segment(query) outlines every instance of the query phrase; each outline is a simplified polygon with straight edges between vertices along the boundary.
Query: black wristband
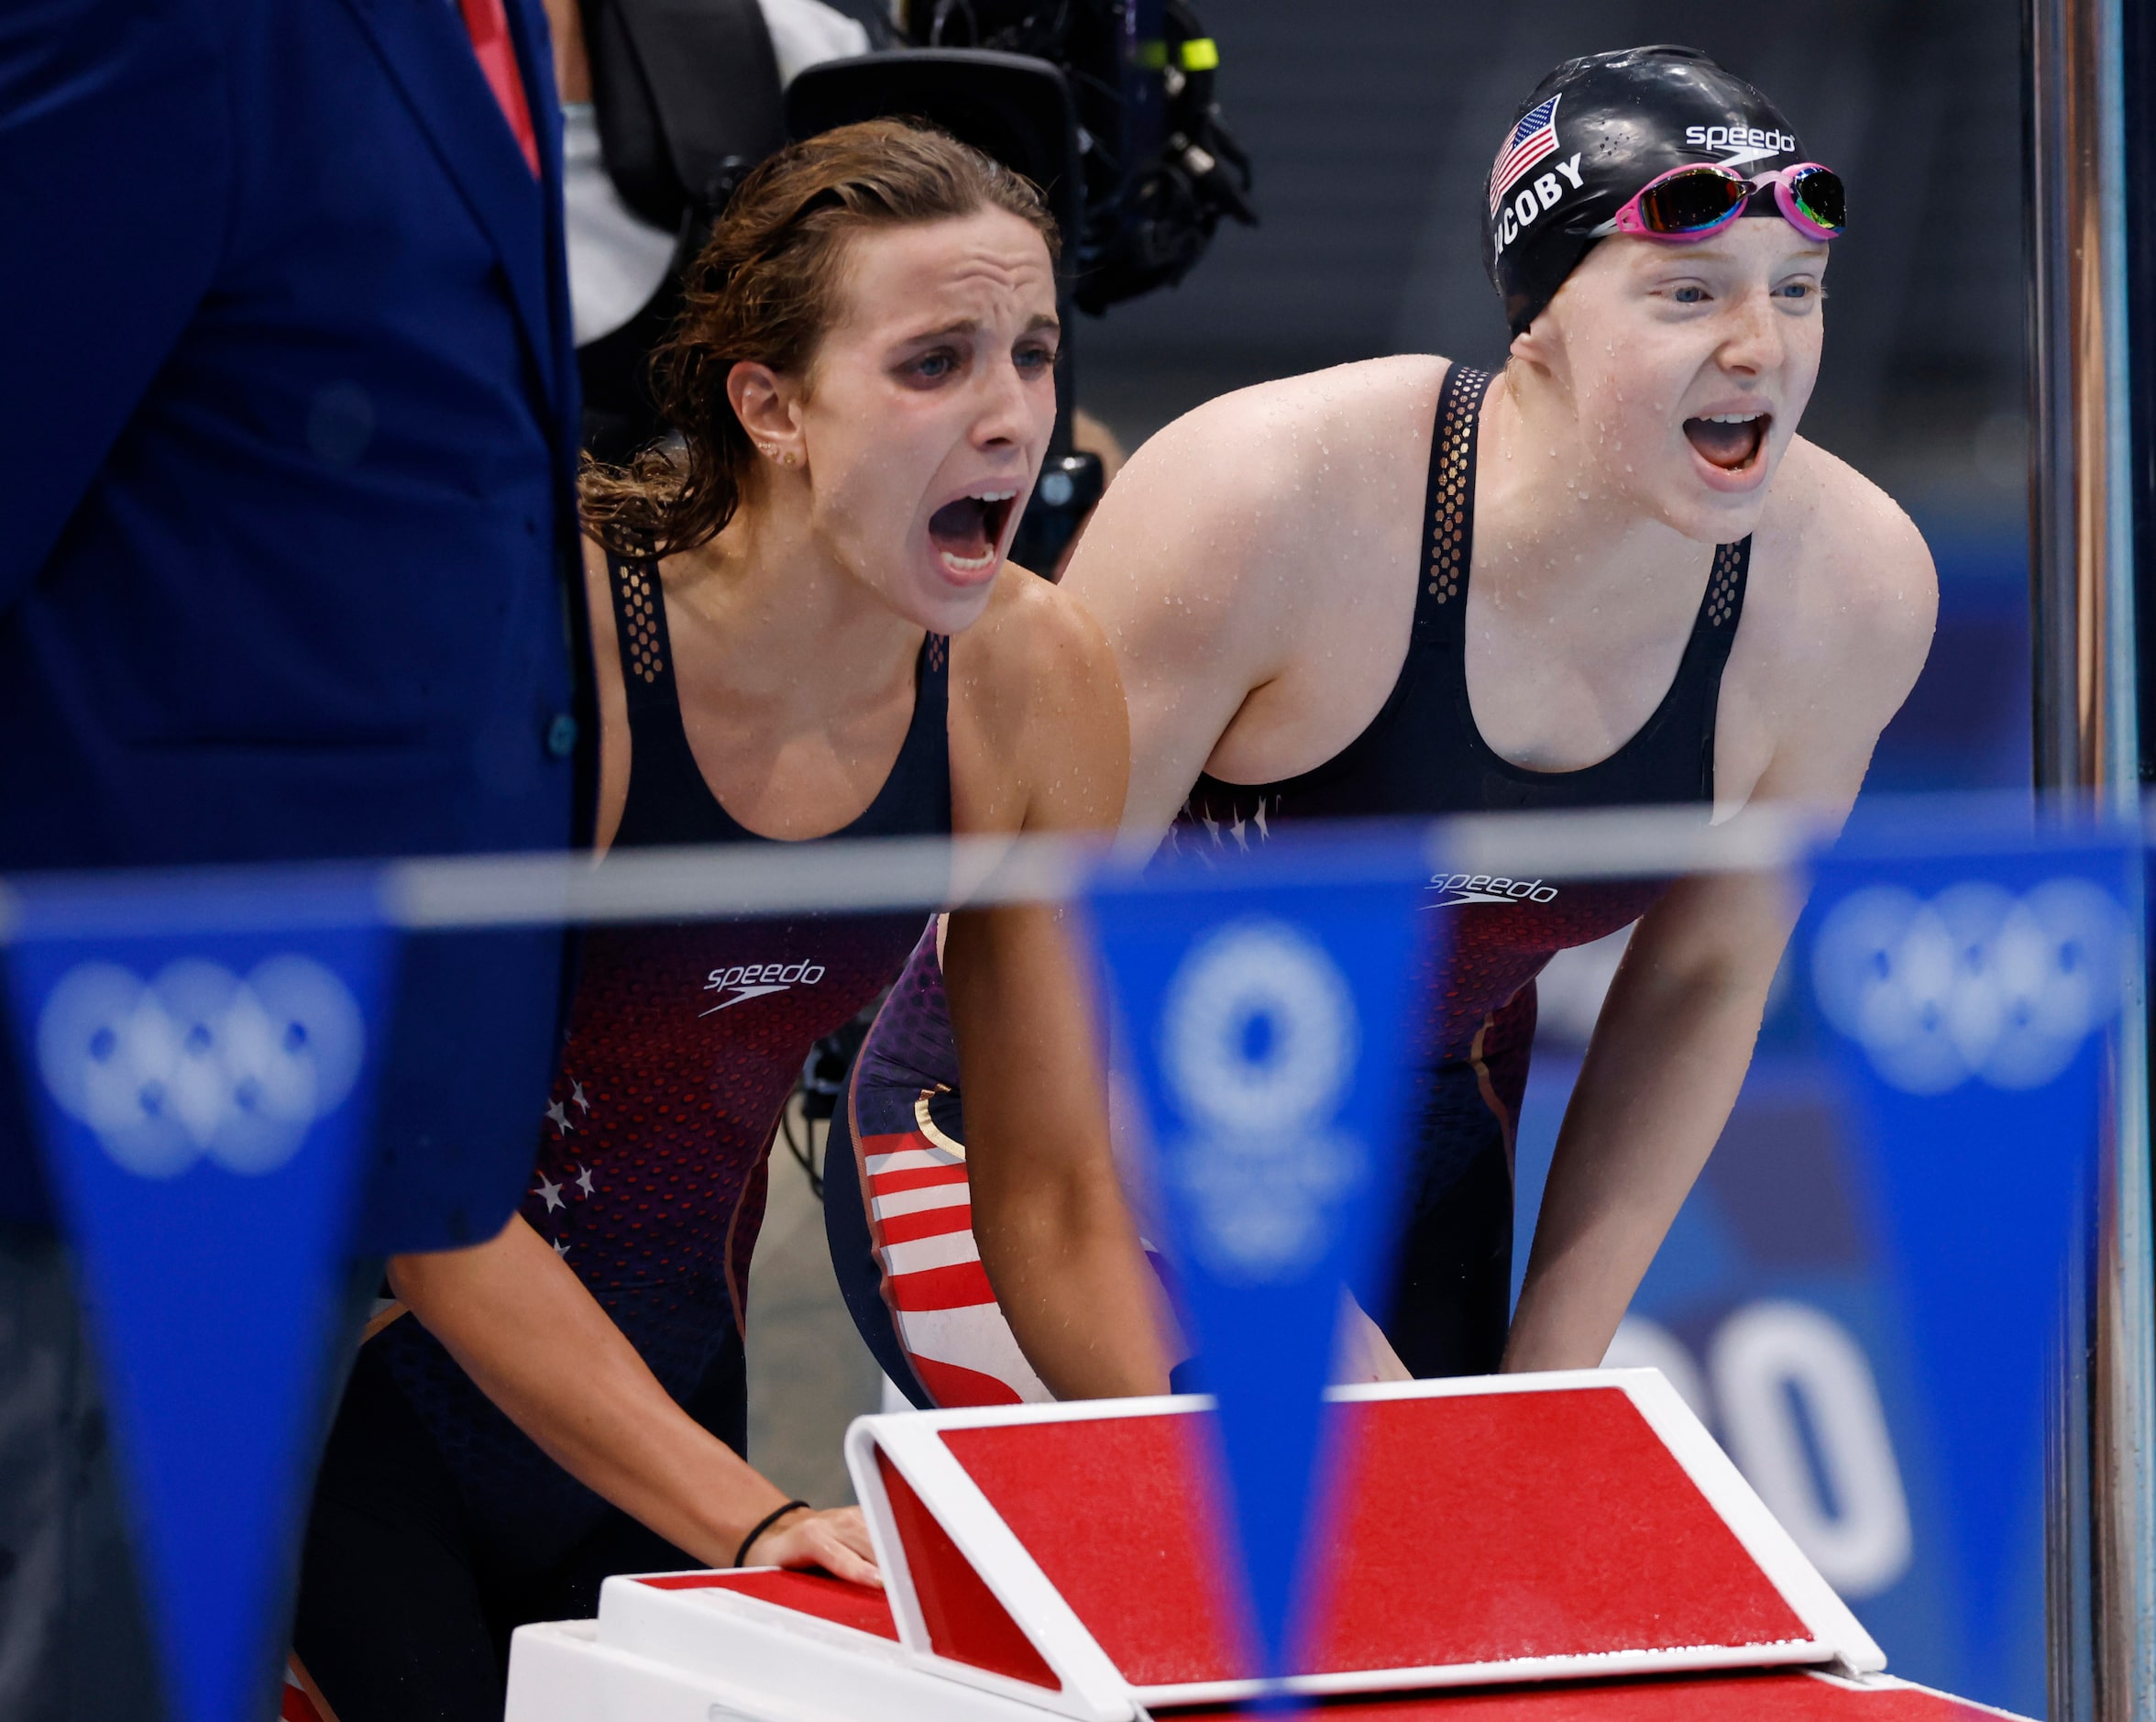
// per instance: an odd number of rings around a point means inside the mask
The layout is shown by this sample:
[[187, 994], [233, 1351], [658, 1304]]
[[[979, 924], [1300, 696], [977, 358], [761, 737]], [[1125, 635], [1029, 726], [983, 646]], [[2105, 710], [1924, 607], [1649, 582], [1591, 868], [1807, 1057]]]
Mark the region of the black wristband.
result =
[[754, 1542], [786, 1515], [798, 1509], [809, 1509], [809, 1503], [796, 1499], [788, 1501], [764, 1517], [743, 1538], [732, 1564], [737, 1568], [743, 1566], [747, 1556]]

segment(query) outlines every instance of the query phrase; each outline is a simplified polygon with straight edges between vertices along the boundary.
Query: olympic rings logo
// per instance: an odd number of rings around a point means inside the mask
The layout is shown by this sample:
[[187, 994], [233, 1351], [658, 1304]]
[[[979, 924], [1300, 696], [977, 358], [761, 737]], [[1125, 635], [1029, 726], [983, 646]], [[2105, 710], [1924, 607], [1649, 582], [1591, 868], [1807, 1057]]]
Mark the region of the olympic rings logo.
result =
[[1364, 1176], [1367, 1161], [1358, 1143], [1332, 1127], [1352, 1076], [1358, 1041], [1358, 1021], [1348, 984], [1323, 946], [1280, 921], [1249, 918], [1216, 931], [1186, 955], [1170, 986], [1160, 1035], [1162, 1072], [1192, 1133], [1178, 1145], [1171, 1175], [1194, 1200], [1195, 1253], [1226, 1279], [1260, 1283], [1290, 1279], [1319, 1259], [1332, 1242], [1334, 1212]]
[[104, 962], [83, 963], [63, 977], [38, 1014], [36, 1052], [45, 1086], [62, 1111], [90, 1128], [115, 1163], [142, 1177], [172, 1178], [204, 1158], [235, 1173], [258, 1176], [277, 1170], [294, 1155], [311, 1126], [341, 1105], [357, 1079], [365, 1044], [364, 1021], [351, 992], [338, 977], [311, 958], [287, 954], [266, 960], [242, 979], [216, 964], [194, 958], [175, 961], [147, 984], [125, 967]]
[[1928, 901], [1899, 887], [1876, 886], [1855, 891], [1834, 907], [1822, 922], [1812, 954], [1812, 980], [1821, 1010], [1832, 1026], [1862, 1045], [1874, 1067], [1891, 1086], [1920, 1095], [1944, 1094], [1974, 1077], [1997, 1089], [2022, 1090], [2042, 1087], [2064, 1072], [2090, 1033], [2108, 1021], [2119, 1008], [2131, 949], [2123, 911], [2111, 895], [2085, 879], [2061, 877], [2040, 885], [2021, 898], [1983, 881], [1955, 885]]

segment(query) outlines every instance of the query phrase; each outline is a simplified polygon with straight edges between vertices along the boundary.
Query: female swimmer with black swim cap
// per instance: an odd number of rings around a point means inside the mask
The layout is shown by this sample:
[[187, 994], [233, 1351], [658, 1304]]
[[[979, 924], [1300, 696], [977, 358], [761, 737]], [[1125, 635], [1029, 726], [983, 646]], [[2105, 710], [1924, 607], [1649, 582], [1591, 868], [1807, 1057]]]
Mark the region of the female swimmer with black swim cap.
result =
[[[1125, 825], [1182, 848], [1234, 850], [1294, 820], [1683, 803], [1718, 822], [1770, 801], [1845, 817], [1878, 736], [1923, 666], [1937, 605], [1931, 560], [1912, 524], [1877, 487], [1795, 433], [1821, 361], [1823, 274], [1845, 219], [1840, 180], [1805, 155], [1793, 127], [1759, 92], [1691, 49], [1654, 46], [1567, 61], [1526, 99], [1495, 152], [1482, 238], [1513, 335], [1498, 375], [1432, 357], [1388, 358], [1248, 389], [1196, 409], [1140, 448], [1100, 505], [1064, 582], [1106, 627], [1130, 701], [1134, 763]], [[1415, 1183], [1390, 1308], [1371, 1311], [1407, 1372], [1427, 1375], [1595, 1365], [1733, 1105], [1796, 908], [1773, 880], [1721, 875], [1664, 884], [1434, 878], [1426, 907], [1448, 918], [1449, 953], [1427, 987]], [[1637, 922], [1567, 1111], [1518, 1309], [1508, 1318], [1512, 1197], [1510, 1149], [1534, 1030], [1534, 977], [1554, 953]], [[933, 947], [923, 945], [856, 1067], [851, 1115], [862, 1132], [895, 1131], [919, 1101], [923, 1130], [960, 1136], [946, 1036], [936, 1035]], [[965, 1357], [931, 1357], [925, 1394], [992, 1369], [991, 1311], [974, 1311]], [[905, 1332], [864, 1322], [888, 1357]], [[1360, 1374], [1395, 1366], [1377, 1346]]]

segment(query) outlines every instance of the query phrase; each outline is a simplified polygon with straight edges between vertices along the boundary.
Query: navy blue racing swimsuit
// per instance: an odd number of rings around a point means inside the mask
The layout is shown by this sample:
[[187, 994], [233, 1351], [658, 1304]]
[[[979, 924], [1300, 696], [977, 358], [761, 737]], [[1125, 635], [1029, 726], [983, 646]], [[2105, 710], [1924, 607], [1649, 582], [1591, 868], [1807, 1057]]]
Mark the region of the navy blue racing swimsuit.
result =
[[[536, 1166], [521, 1213], [574, 1270], [668, 1391], [738, 1450], [745, 1439], [739, 1333], [749, 1264], [764, 1207], [767, 1149], [812, 1043], [851, 1021], [896, 978], [920, 928], [918, 913], [596, 927], [586, 933], [569, 1032], [538, 1138]], [[546, 1456], [496, 1408], [418, 1321], [398, 1320], [370, 1344], [432, 1436], [489, 1542], [534, 1567], [545, 1568], [613, 1510]], [[632, 739], [632, 776], [614, 847], [773, 842], [739, 825], [709, 789], [684, 729], [661, 589], [652, 563], [609, 559]], [[913, 716], [891, 771], [869, 807], [833, 838], [950, 833], [952, 809], [947, 728], [949, 641], [929, 635], [918, 652]]]
[[[684, 1411], [738, 1452], [747, 1446], [742, 1294], [764, 1203], [767, 1149], [811, 1043], [855, 1017], [897, 974], [920, 927], [918, 915], [815, 917], [594, 928], [584, 936], [578, 988], [521, 1214], [578, 1277]], [[322, 1459], [304, 1548], [293, 1638], [295, 1652], [343, 1722], [500, 1722], [511, 1635], [522, 1622], [592, 1616], [606, 1576], [703, 1564], [572, 1478], [501, 1413], [417, 1319], [397, 1319], [360, 1350]], [[615, 846], [767, 843], [732, 819], [702, 778], [683, 724], [662, 588], [654, 564], [610, 557], [609, 575], [632, 736], [631, 778]], [[949, 641], [928, 635], [917, 658], [913, 715], [893, 767], [867, 810], [835, 836], [948, 834], [952, 815], [947, 731]]]
[[[1420, 574], [1410, 644], [1392, 691], [1374, 719], [1345, 749], [1312, 770], [1277, 782], [1240, 785], [1201, 775], [1166, 841], [1177, 852], [1226, 853], [1261, 843], [1277, 825], [1297, 820], [1432, 816], [1493, 811], [1688, 804], [1710, 816], [1719, 690], [1745, 597], [1750, 538], [1717, 548], [1677, 674], [1656, 709], [1627, 743], [1601, 762], [1573, 772], [1532, 771], [1503, 759], [1483, 739], [1471, 711], [1466, 672], [1466, 620], [1480, 410], [1490, 375], [1456, 364], [1440, 392], [1430, 461]], [[1489, 1373], [1499, 1365], [1508, 1326], [1512, 1246], [1512, 1145], [1535, 1027], [1535, 977], [1557, 951], [1594, 941], [1631, 924], [1667, 889], [1666, 881], [1597, 882], [1452, 876], [1431, 880], [1424, 907], [1449, 919], [1447, 951], [1424, 980], [1414, 1194], [1390, 1309], [1374, 1311], [1406, 1366], [1418, 1376]], [[884, 1242], [871, 1181], [918, 1109], [941, 1137], [956, 1139], [956, 1075], [932, 941], [922, 942], [883, 1011], [849, 1082], [850, 1144], [835, 1132], [827, 1179], [827, 1227], [856, 1319], [896, 1382], [921, 1400], [942, 1398], [955, 1358], [922, 1357], [907, 1332], [918, 1292], [902, 1268], [917, 1256]], [[916, 1319], [924, 1344], [942, 1338]]]

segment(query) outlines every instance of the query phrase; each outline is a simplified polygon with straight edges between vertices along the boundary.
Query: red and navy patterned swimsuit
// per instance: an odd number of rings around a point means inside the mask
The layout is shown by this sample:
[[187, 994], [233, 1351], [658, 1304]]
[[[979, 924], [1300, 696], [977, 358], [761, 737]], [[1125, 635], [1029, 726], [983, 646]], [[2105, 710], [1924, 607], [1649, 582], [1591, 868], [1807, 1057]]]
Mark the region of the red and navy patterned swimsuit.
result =
[[[1493, 752], [1476, 727], [1467, 686], [1465, 616], [1472, 546], [1477, 430], [1490, 374], [1455, 365], [1442, 388], [1434, 431], [1419, 579], [1410, 646], [1390, 698], [1366, 729], [1330, 761], [1288, 780], [1246, 786], [1201, 776], [1166, 843], [1182, 853], [1227, 854], [1260, 844], [1278, 823], [1308, 819], [1418, 818], [1485, 811], [1686, 804], [1710, 814], [1719, 688], [1743, 607], [1751, 540], [1719, 546], [1674, 680], [1644, 727], [1607, 759], [1575, 772], [1521, 768]], [[1446, 951], [1424, 978], [1414, 1187], [1390, 1310], [1377, 1314], [1406, 1366], [1422, 1376], [1485, 1373], [1499, 1364], [1509, 1319], [1512, 1231], [1512, 1138], [1527, 1076], [1535, 1018], [1534, 977], [1558, 950], [1592, 942], [1636, 921], [1666, 890], [1666, 883], [1438, 877], [1426, 889], [1425, 909], [1446, 918]], [[899, 1130], [920, 1086], [955, 1083], [955, 1070], [923, 1050], [949, 1043], [932, 943], [923, 943], [873, 1031], [852, 1083], [852, 1116], [864, 1134]], [[851, 1297], [865, 1334], [890, 1352], [864, 1296]], [[886, 1273], [882, 1296], [902, 1318], [886, 1322], [903, 1335], [904, 1298]], [[841, 1263], [842, 1283], [864, 1284], [864, 1274]], [[851, 1217], [831, 1213], [826, 1216], [835, 1240]]]
[[[522, 1215], [576, 1272], [670, 1393], [738, 1449], [744, 1440], [739, 1328], [747, 1273], [764, 1205], [766, 1156], [781, 1112], [813, 1043], [848, 1021], [895, 979], [921, 927], [918, 913], [593, 928], [586, 936], [572, 1016]], [[380, 1337], [390, 1367], [456, 1473], [467, 1503], [501, 1545], [543, 1566], [609, 1511], [500, 1414], [417, 1322], [398, 1321]], [[632, 777], [615, 847], [764, 842], [730, 817], [702, 778], [682, 724], [660, 585], [649, 563], [610, 563], [632, 733]], [[950, 833], [951, 800], [947, 735], [948, 640], [930, 635], [920, 648], [913, 718], [892, 771], [868, 809], [836, 837]]]

